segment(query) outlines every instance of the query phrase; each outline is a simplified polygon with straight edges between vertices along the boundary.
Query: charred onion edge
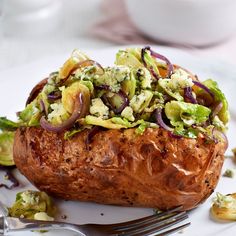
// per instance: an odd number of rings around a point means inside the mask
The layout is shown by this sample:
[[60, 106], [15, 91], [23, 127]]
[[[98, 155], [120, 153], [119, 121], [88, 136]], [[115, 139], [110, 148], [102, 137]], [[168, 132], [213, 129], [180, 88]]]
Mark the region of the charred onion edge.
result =
[[126, 107], [129, 105], [129, 100], [126, 94], [121, 90], [117, 93], [123, 100], [123, 101], [122, 105], [118, 108], [114, 108], [113, 110], [116, 114], [121, 113], [124, 109]]
[[48, 100], [54, 101], [61, 98], [62, 96], [61, 91], [53, 91], [47, 95]]
[[170, 132], [173, 132], [173, 129], [164, 123], [163, 119], [162, 118], [162, 108], [157, 108], [155, 111], [155, 115], [157, 124], [164, 129]]
[[145, 51], [146, 50], [149, 48], [150, 50], [150, 47], [144, 47], [146, 48], [142, 48], [141, 51], [141, 58], [144, 65], [151, 73], [153, 77], [157, 80], [159, 80], [161, 77], [157, 74], [156, 73], [153, 68], [153, 67], [148, 68], [147, 65], [147, 64], [144, 57]]
[[188, 101], [186, 102], [190, 101], [190, 103], [195, 104], [197, 104], [197, 100], [193, 97], [192, 90], [192, 88], [190, 87], [185, 87], [184, 90], [184, 97], [185, 101]]
[[32, 89], [26, 102], [26, 106], [34, 100], [42, 90], [43, 88], [47, 83], [48, 78], [46, 78], [44, 79], [34, 86], [34, 88]]
[[62, 123], [58, 125], [53, 125], [46, 120], [45, 116], [42, 116], [40, 120], [40, 126], [46, 130], [58, 133], [62, 132], [72, 127], [76, 121], [78, 119], [84, 116], [86, 108], [84, 107], [85, 105], [84, 97], [82, 93], [79, 93], [79, 94], [76, 98], [74, 105], [74, 110], [70, 117], [65, 121]]
[[191, 81], [197, 86], [202, 89], [206, 92], [214, 99], [215, 97], [213, 92], [206, 86], [200, 82], [195, 80]]
[[[145, 51], [148, 50], [150, 51], [151, 56], [157, 59], [159, 59], [165, 62], [167, 66], [167, 77], [170, 77], [174, 70], [174, 66], [172, 64], [169, 60], [169, 59], [162, 55], [152, 50], [150, 46], [148, 46], [146, 47], [141, 49], [141, 58], [145, 67], [147, 67], [147, 64], [144, 57]], [[158, 79], [161, 78], [161, 77], [156, 74], [153, 69], [154, 68], [151, 68], [149, 69], [153, 76]]]
[[155, 111], [155, 113], [156, 123], [162, 128], [168, 131], [170, 137], [172, 138], [179, 139], [183, 138], [183, 136], [176, 134], [173, 133], [174, 129], [173, 129], [164, 123], [163, 119], [162, 118], [162, 108], [157, 108]]
[[40, 111], [45, 114], [48, 115], [48, 110], [46, 108], [44, 101], [41, 99], [39, 102], [40, 107]]
[[108, 85], [96, 85], [95, 88], [101, 90], [103, 90], [112, 91], [111, 87]]
[[106, 96], [107, 95], [103, 95], [101, 98], [105, 104], [106, 105], [111, 109], [113, 110], [115, 114], [118, 114], [122, 112], [123, 111], [125, 107], [129, 105], [129, 99], [127, 95], [121, 90], [120, 89], [118, 93], [113, 92], [110, 86], [108, 85], [99, 85], [94, 87], [97, 89], [106, 90], [117, 95], [121, 97], [123, 101], [122, 105], [118, 108], [116, 108], [112, 105], [110, 101]]

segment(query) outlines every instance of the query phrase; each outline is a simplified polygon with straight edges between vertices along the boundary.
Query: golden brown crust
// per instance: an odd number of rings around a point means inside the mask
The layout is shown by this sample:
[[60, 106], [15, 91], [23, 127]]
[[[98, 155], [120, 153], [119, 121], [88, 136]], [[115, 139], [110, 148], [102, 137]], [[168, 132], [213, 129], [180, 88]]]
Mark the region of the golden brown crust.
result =
[[195, 207], [206, 199], [213, 191], [218, 181], [224, 158], [225, 143], [221, 142], [216, 144], [208, 141], [201, 135], [196, 139], [190, 139], [184, 138], [178, 139], [170, 137], [169, 133], [161, 128], [157, 129], [147, 129], [143, 135], [135, 135], [135, 129], [119, 130], [109, 130], [97, 132], [87, 151], [85, 143], [88, 131], [86, 130], [76, 135], [70, 140], [64, 140], [63, 136], [38, 128], [19, 128], [15, 134], [14, 153], [14, 160], [19, 170], [35, 185], [40, 189], [60, 198], [120, 205], [139, 206], [167, 209], [183, 204], [184, 209], [190, 209]]

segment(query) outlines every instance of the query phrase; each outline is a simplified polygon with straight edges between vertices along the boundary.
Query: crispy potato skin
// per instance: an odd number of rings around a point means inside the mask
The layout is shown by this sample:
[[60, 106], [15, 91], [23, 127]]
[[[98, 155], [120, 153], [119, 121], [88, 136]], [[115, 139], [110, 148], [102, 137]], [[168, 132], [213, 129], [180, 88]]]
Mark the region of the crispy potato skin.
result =
[[85, 141], [89, 130], [82, 131], [69, 140], [64, 140], [63, 135], [49, 132], [41, 128], [32, 127], [28, 128], [21, 128], [16, 131], [14, 146], [14, 160], [19, 170], [39, 189], [59, 198], [74, 200], [86, 201], [127, 206], [139, 206], [157, 208], [164, 210], [183, 204], [184, 209], [192, 209], [205, 200], [214, 190], [219, 178], [221, 169], [224, 160], [225, 142], [208, 142], [202, 134], [196, 139], [189, 139], [185, 138], [177, 139], [170, 136], [168, 132], [162, 129], [146, 129], [143, 135], [135, 135], [135, 129], [119, 130], [107, 130], [98, 132], [89, 146], [89, 150], [86, 149]]

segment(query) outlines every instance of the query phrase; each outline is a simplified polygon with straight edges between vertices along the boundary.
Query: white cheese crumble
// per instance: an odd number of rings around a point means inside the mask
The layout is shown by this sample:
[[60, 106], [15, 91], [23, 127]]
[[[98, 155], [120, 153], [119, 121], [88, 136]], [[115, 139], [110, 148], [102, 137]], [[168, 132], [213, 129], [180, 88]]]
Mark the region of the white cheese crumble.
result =
[[100, 117], [104, 119], [107, 119], [109, 115], [109, 109], [103, 102], [100, 98], [94, 98], [96, 99], [92, 99], [91, 103], [92, 103], [90, 107], [90, 114], [94, 115], [95, 116]]
[[50, 105], [50, 107], [53, 111], [52, 112], [48, 114], [48, 121], [51, 122], [53, 121], [53, 123], [61, 123], [63, 121], [63, 117], [67, 115], [67, 113], [65, 109], [61, 103], [54, 103]]
[[139, 68], [140, 78], [139, 78], [141, 81], [141, 86], [143, 89], [150, 88], [151, 88], [152, 78], [151, 74], [148, 69], [144, 68], [140, 69]]
[[121, 116], [125, 118], [130, 121], [134, 121], [135, 119], [133, 115], [133, 110], [130, 106], [126, 106], [128, 107], [125, 107], [123, 111], [121, 112]]
[[37, 205], [39, 202], [39, 197], [34, 195], [35, 194], [31, 194], [30, 191], [26, 191], [22, 193], [21, 196], [23, 201], [22, 204], [25, 205]]
[[171, 76], [171, 79], [170, 88], [172, 88], [172, 90], [177, 90], [179, 88], [192, 87], [194, 85], [191, 78], [187, 72], [182, 69], [180, 69], [176, 70]]
[[130, 106], [133, 110], [133, 111], [137, 113], [142, 111], [145, 107], [147, 107], [151, 99], [153, 94], [150, 91], [146, 90], [144, 91], [143, 91], [138, 95], [134, 95], [133, 97], [130, 101]]

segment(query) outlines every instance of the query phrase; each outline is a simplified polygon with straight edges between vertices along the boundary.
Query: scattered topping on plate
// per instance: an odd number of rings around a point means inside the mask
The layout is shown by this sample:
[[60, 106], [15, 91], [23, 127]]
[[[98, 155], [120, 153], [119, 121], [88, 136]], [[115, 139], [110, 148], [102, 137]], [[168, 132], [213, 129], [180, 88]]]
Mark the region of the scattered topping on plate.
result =
[[68, 216], [64, 214], [65, 215], [61, 215], [61, 219], [65, 220], [66, 218], [67, 220]]
[[233, 178], [234, 176], [234, 171], [230, 169], [227, 169], [223, 174], [224, 178], [225, 177]]
[[213, 201], [213, 204], [210, 210], [211, 214], [212, 215], [214, 219], [221, 220], [225, 220], [236, 221], [236, 193], [235, 193], [224, 195], [220, 193], [218, 193], [217, 192], [216, 197]]
[[0, 183], [0, 188], [3, 187], [10, 190], [11, 189], [12, 189], [19, 186], [19, 181], [17, 180], [12, 172], [12, 169], [16, 167], [12, 166], [10, 167], [8, 166], [1, 166], [0, 164], [0, 170], [6, 171], [5, 172], [4, 179], [11, 182], [11, 184], [9, 185], [4, 183]]
[[16, 199], [14, 204], [8, 209], [9, 211], [9, 216], [16, 217], [39, 220], [54, 220], [55, 212], [56, 214], [56, 209], [53, 203], [51, 198], [44, 192], [35, 191], [29, 190], [21, 192], [20, 192], [16, 195]]

